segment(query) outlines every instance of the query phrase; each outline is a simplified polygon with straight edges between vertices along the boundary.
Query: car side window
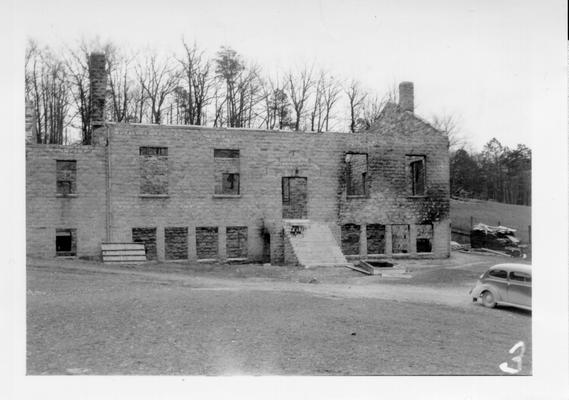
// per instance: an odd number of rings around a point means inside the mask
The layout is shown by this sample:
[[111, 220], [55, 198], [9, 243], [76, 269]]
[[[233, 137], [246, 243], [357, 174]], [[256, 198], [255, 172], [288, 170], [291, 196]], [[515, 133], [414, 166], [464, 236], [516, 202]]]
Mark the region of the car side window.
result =
[[497, 269], [495, 270], [490, 270], [488, 273], [488, 277], [503, 279], [507, 279], [507, 273], [505, 270], [501, 270]]
[[526, 273], [513, 271], [511, 272], [510, 273], [510, 280], [514, 281], [525, 282], [531, 282], [531, 275], [530, 275]]

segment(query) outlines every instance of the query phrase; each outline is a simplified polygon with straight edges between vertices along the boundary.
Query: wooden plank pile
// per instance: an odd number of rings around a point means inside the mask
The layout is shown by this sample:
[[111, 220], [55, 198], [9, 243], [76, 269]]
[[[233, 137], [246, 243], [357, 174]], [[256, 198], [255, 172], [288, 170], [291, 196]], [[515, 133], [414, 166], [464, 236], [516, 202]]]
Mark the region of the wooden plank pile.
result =
[[104, 263], [127, 264], [139, 264], [147, 261], [146, 252], [144, 243], [101, 243], [102, 253], [102, 258]]

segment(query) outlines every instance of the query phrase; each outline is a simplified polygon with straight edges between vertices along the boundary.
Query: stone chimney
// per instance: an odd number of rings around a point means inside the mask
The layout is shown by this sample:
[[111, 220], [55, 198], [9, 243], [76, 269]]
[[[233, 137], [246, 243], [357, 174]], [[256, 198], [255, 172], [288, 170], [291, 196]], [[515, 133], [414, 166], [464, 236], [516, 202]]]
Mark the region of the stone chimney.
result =
[[401, 82], [399, 85], [399, 104], [400, 108], [404, 111], [409, 111], [413, 113], [414, 111], [414, 88], [412, 82]]
[[25, 105], [25, 123], [26, 139], [25, 137], [26, 144], [30, 144], [37, 143], [36, 117], [35, 116], [34, 104], [30, 101], [26, 100]]
[[101, 137], [101, 133], [105, 118], [105, 100], [107, 81], [105, 53], [91, 53], [89, 61], [90, 97], [91, 105], [90, 115], [91, 119], [90, 121], [92, 130], [92, 144], [104, 144]]

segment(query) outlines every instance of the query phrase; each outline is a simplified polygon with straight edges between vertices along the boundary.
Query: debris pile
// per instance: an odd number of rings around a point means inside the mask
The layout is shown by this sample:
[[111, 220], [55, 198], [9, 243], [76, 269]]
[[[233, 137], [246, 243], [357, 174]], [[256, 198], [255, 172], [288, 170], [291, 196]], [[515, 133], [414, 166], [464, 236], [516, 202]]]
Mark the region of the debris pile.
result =
[[470, 244], [472, 249], [492, 250], [492, 252], [496, 252], [515, 257], [523, 257], [523, 246], [520, 246], [520, 240], [515, 237], [516, 230], [505, 226], [491, 226], [481, 223], [479, 223], [472, 228], [470, 234]]

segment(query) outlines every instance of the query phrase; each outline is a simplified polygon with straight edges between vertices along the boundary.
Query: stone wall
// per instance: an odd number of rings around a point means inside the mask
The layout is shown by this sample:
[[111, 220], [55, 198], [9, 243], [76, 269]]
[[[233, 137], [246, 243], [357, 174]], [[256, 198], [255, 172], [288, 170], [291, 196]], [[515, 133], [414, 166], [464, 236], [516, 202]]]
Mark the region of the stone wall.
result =
[[[105, 214], [106, 202], [105, 189], [106, 185], [105, 176], [106, 171], [105, 148], [88, 146], [68, 146], [33, 144], [26, 146], [26, 237], [27, 255], [51, 258], [56, 255], [56, 229], [76, 229], [76, 247], [78, 256], [91, 257], [100, 257], [100, 243], [105, 240]], [[57, 160], [76, 160], [75, 183], [74, 193], [68, 195], [58, 194], [57, 187]]]
[[[170, 257], [172, 252], [166, 245], [167, 227], [187, 228], [187, 257], [189, 261], [212, 256], [224, 260], [232, 256], [232, 234], [227, 227], [247, 227], [246, 256], [253, 261], [263, 261], [264, 235], [270, 235], [271, 263], [284, 262], [282, 177], [306, 177], [306, 218], [329, 224], [341, 244], [341, 225], [355, 224], [360, 226], [359, 250], [353, 249], [354, 253], [365, 258], [368, 251], [367, 225], [383, 225], [385, 257], [392, 256], [393, 225], [409, 225], [406, 256], [417, 256], [416, 245], [418, 225], [432, 224], [432, 251], [420, 257], [447, 257], [450, 251], [449, 203], [448, 141], [443, 135], [409, 112], [402, 112], [391, 104], [370, 133], [312, 133], [129, 124], [111, 124], [99, 130], [109, 146], [68, 148], [39, 145], [28, 146], [28, 214], [29, 250], [37, 254], [54, 255], [55, 228], [77, 228], [77, 254], [99, 254], [101, 241], [105, 236], [105, 173], [106, 169], [105, 150], [109, 155], [109, 224], [111, 241], [132, 241], [132, 228], [145, 227], [156, 228], [156, 256], [160, 261]], [[168, 149], [163, 166], [167, 173], [167, 191], [163, 193], [141, 193], [141, 183], [145, 178], [140, 162], [140, 147], [160, 147]], [[55, 159], [77, 159], [77, 198], [60, 199], [55, 196]], [[346, 153], [367, 154], [366, 194], [358, 196], [347, 196]], [[425, 157], [425, 191], [423, 196], [409, 196], [407, 160], [409, 155]], [[240, 193], [229, 196], [216, 195], [217, 173], [229, 169], [240, 174]], [[198, 254], [197, 245], [204, 232], [197, 233], [200, 227], [217, 228], [217, 250]], [[239, 150], [239, 157], [219, 165], [214, 156], [214, 149]], [[370, 237], [373, 241], [377, 234], [371, 228]], [[378, 246], [370, 242], [372, 252]]]

